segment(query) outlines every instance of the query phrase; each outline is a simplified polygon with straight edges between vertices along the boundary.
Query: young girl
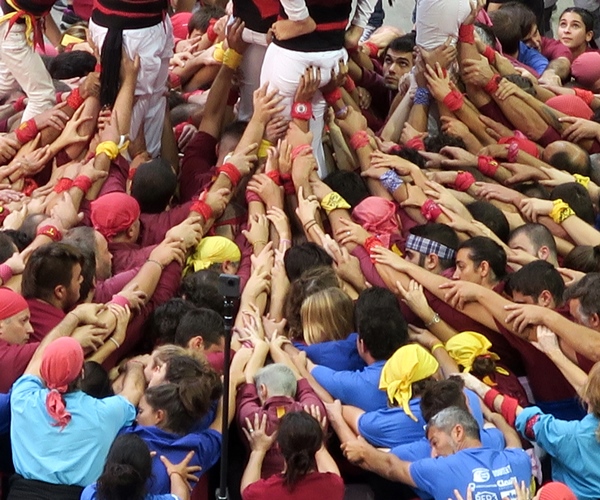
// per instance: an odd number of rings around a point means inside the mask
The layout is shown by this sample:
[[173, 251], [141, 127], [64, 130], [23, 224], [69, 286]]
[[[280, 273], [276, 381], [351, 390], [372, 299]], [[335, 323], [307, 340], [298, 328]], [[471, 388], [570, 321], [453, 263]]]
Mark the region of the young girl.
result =
[[582, 54], [595, 48], [593, 24], [593, 18], [589, 11], [585, 9], [575, 7], [571, 7], [564, 10], [559, 19], [558, 32], [558, 38], [562, 44], [566, 46], [570, 49], [574, 60]]

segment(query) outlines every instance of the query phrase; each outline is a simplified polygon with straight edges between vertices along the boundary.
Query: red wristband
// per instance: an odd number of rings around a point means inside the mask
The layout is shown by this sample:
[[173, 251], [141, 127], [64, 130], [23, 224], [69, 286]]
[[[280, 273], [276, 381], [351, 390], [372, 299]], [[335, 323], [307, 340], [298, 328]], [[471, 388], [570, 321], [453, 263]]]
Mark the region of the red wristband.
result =
[[280, 186], [282, 185], [281, 176], [280, 172], [276, 170], [272, 170], [266, 174], [276, 185]]
[[17, 112], [23, 111], [26, 107], [25, 100], [28, 96], [22, 96], [17, 99], [17, 100], [13, 102], [12, 106], [14, 111]]
[[46, 225], [37, 229], [36, 235], [38, 236], [43, 235], [48, 237], [55, 242], [62, 241], [62, 233], [55, 226], [51, 225]]
[[365, 42], [363, 45], [369, 49], [369, 56], [372, 58], [378, 58], [379, 48], [375, 43], [371, 42]]
[[313, 114], [312, 109], [312, 104], [309, 102], [294, 102], [292, 106], [291, 113], [291, 118], [296, 119], [307, 121], [311, 119]]
[[291, 156], [292, 161], [294, 161], [297, 157], [302, 155], [305, 152], [309, 150], [312, 152], [312, 148], [310, 145], [306, 144], [303, 144], [299, 145], [292, 149]]
[[591, 105], [591, 104], [595, 97], [594, 93], [588, 90], [586, 90], [578, 88], [574, 88], [575, 94], [575, 95], [583, 100], [588, 106]]
[[246, 189], [245, 196], [246, 201], [249, 205], [250, 202], [262, 202], [262, 200], [258, 194], [252, 191]]
[[370, 143], [370, 139], [368, 134], [365, 130], [361, 130], [354, 133], [350, 139], [349, 143], [350, 147], [356, 151], [359, 149], [369, 145]]
[[497, 396], [500, 395], [499, 391], [495, 389], [490, 389], [485, 395], [483, 399], [484, 403], [491, 409], [495, 412], [494, 405], [494, 401]]
[[169, 71], [168, 78], [168, 82], [169, 86], [173, 89], [181, 87], [182, 82], [180, 76], [174, 73], [170, 72]]
[[524, 436], [528, 439], [533, 440], [535, 440], [535, 436], [534, 427], [537, 422], [538, 422], [540, 416], [538, 413], [529, 419], [527, 421], [524, 432]]
[[493, 76], [483, 88], [488, 94], [493, 94], [498, 90], [499, 84], [500, 81], [502, 77], [497, 74]]
[[24, 182], [23, 187], [21, 191], [24, 195], [30, 197], [35, 190], [39, 188], [39, 186], [35, 180], [29, 177], [25, 177], [27, 178], [24, 178]]
[[173, 127], [175, 138], [178, 141], [181, 136], [186, 125], [189, 124], [189, 120], [180, 123]]
[[68, 106], [73, 109], [76, 110], [83, 104], [84, 100], [81, 96], [79, 88], [75, 88], [69, 95], [66, 100]]
[[421, 207], [421, 214], [425, 217], [427, 221], [435, 221], [442, 213], [440, 206], [436, 202], [431, 199], [427, 199]]
[[5, 286], [7, 282], [11, 279], [13, 275], [13, 271], [12, 270], [7, 264], [3, 263], [4, 264], [0, 264], [0, 280], [2, 280], [2, 285]]
[[201, 200], [196, 200], [190, 208], [190, 212], [196, 212], [203, 216], [205, 221], [212, 219], [213, 215], [213, 211], [211, 207], [205, 202]]
[[88, 194], [87, 193], [92, 186], [93, 182], [90, 177], [83, 175], [78, 175], [73, 182], [73, 187], [79, 188], [84, 194]]
[[59, 179], [53, 190], [53, 192], [57, 193], [61, 193], [65, 191], [68, 191], [73, 185], [73, 180], [68, 178], [62, 178], [60, 179]]
[[458, 90], [453, 90], [447, 94], [444, 98], [442, 102], [450, 111], [454, 112], [460, 109], [464, 102], [464, 97]]
[[323, 93], [323, 96], [325, 100], [328, 105], [333, 106], [337, 101], [342, 99], [342, 94], [340, 89], [339, 88], [335, 88], [332, 92]]
[[493, 157], [489, 156], [478, 156], [478, 163], [477, 168], [480, 172], [489, 177], [494, 177], [499, 167], [498, 163]]
[[459, 42], [471, 44], [475, 44], [474, 26], [473, 24], [463, 25], [462, 24], [459, 29], [458, 38]]
[[466, 192], [476, 181], [473, 175], [469, 172], [459, 171], [457, 175], [456, 179], [454, 183], [454, 188], [459, 191]]
[[237, 186], [237, 185], [241, 179], [241, 174], [235, 165], [231, 163], [226, 163], [222, 165], [217, 169], [217, 175], [222, 173], [228, 177], [233, 187]]
[[519, 405], [517, 400], [507, 395], [503, 395], [504, 399], [501, 405], [501, 413], [510, 425], [513, 426], [516, 419], [516, 410]]
[[214, 30], [214, 25], [216, 21], [215, 19], [211, 19], [209, 23], [209, 25], [206, 32], [208, 38], [211, 43], [211, 44], [215, 42], [218, 37], [218, 35]]
[[37, 135], [39, 131], [36, 123], [33, 118], [23, 123], [15, 130], [16, 137], [19, 143], [23, 145], [34, 139]]
[[516, 141], [510, 141], [508, 147], [507, 161], [510, 163], [515, 163], [517, 159], [518, 154], [520, 150], [519, 145]]
[[102, 68], [100, 63], [96, 63], [94, 70], [94, 72], [101, 73]]
[[352, 93], [356, 88], [356, 85], [353, 79], [349, 76], [347, 76], [344, 84], [344, 88], [348, 93]]
[[490, 64], [494, 64], [495, 62], [496, 51], [490, 46], [488, 44], [484, 50], [482, 55], [487, 59]]
[[184, 99], [188, 102], [190, 98], [194, 96], [203, 94], [205, 91], [206, 90], [198, 89], [190, 92], [188, 92], [183, 94]]
[[405, 145], [407, 147], [414, 149], [418, 151], [424, 151], [425, 147], [423, 139], [420, 137], [413, 137], [413, 138], [407, 141]]
[[113, 295], [111, 301], [108, 303], [111, 303], [119, 305], [123, 307], [128, 306], [126, 307], [131, 307], [130, 301], [125, 297], [121, 295], [115, 294], [117, 295]]
[[373, 248], [378, 247], [385, 247], [384, 243], [376, 236], [370, 236], [370, 237], [366, 239], [363, 245], [363, 246], [367, 251], [370, 255], [372, 251]]
[[284, 193], [287, 195], [294, 195], [295, 193], [295, 188], [291, 174], [280, 174], [280, 178], [284, 189]]

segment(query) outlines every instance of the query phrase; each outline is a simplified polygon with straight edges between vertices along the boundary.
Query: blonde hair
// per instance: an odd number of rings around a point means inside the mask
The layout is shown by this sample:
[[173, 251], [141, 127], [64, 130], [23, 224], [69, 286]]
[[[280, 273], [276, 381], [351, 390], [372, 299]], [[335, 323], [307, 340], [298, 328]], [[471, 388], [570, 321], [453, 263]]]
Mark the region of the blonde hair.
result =
[[309, 345], [330, 340], [340, 340], [345, 338], [354, 330], [354, 304], [349, 295], [339, 288], [330, 287], [310, 295], [303, 301], [301, 309], [301, 318], [304, 341]]
[[184, 348], [180, 346], [172, 344], [165, 344], [157, 347], [153, 350], [152, 355], [162, 363], [169, 363], [170, 360], [177, 356], [187, 356], [204, 363], [206, 360], [205, 356], [200, 351]]
[[[598, 418], [600, 418], [600, 363], [596, 363], [589, 372], [587, 381], [583, 387], [581, 393], [582, 399], [588, 406], [588, 411]], [[596, 439], [600, 442], [600, 425], [596, 430]]]

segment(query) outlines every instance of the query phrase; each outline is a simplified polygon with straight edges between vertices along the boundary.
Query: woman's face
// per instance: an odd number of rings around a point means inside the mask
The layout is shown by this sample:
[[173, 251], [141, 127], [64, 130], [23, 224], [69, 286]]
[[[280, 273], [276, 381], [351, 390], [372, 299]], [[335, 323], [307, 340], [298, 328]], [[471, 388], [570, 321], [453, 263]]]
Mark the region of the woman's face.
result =
[[558, 32], [558, 37], [560, 41], [572, 51], [582, 50], [592, 39], [593, 35], [593, 31], [587, 31], [584, 22], [579, 14], [572, 12], [566, 12], [561, 17], [559, 21]]
[[156, 410], [149, 404], [143, 395], [138, 406], [138, 410], [136, 420], [139, 425], [144, 426], [155, 426], [159, 425], [162, 420], [161, 415], [163, 413]]

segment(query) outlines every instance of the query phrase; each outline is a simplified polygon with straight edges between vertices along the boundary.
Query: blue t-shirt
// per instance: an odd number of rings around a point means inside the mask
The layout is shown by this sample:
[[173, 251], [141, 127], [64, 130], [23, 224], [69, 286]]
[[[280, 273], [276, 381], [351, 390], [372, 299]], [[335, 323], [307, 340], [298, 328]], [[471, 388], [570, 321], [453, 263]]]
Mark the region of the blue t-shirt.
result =
[[363, 369], [359, 371], [335, 371], [329, 368], [322, 366], [316, 366], [312, 369], [311, 373], [320, 385], [336, 399], [340, 399], [343, 404], [355, 406], [365, 411], [373, 411], [387, 407], [387, 393], [379, 388], [379, 382], [385, 361], [381, 360], [367, 366]]
[[[94, 484], [87, 486], [83, 491], [80, 500], [96, 500], [97, 496], [97, 486], [95, 482]], [[158, 495], [149, 494], [144, 497], [144, 500], [182, 500], [178, 496], [168, 493], [170, 494]]]
[[549, 64], [549, 60], [538, 51], [528, 46], [523, 42], [519, 42], [519, 52], [517, 60], [533, 69], [540, 75], [546, 70]]
[[55, 425], [55, 420], [50, 417], [46, 409], [46, 397], [49, 392], [40, 378], [32, 375], [24, 375], [13, 384], [11, 395], [11, 440], [15, 470], [25, 478], [56, 484], [86, 486], [96, 481], [100, 475], [110, 447], [121, 428], [132, 423], [136, 415], [135, 407], [123, 396], [114, 396], [102, 399], [96, 399], [79, 390], [63, 395], [67, 410], [72, 416], [71, 421], [62, 429]]
[[0, 394], [0, 435], [8, 433], [10, 426], [10, 393], [6, 394]]
[[600, 444], [595, 436], [600, 422], [593, 414], [589, 414], [580, 421], [568, 421], [560, 420], [551, 415], [543, 414], [538, 407], [527, 407], [516, 417], [515, 428], [523, 435], [528, 420], [536, 415], [540, 416], [533, 426], [533, 431], [535, 435], [535, 442], [552, 457], [552, 479], [567, 484], [573, 491], [579, 500], [590, 500], [599, 498], [600, 486], [600, 464], [598, 460], [600, 453]]
[[152, 476], [147, 485], [148, 492], [154, 494], [167, 494], [170, 490], [170, 481], [166, 469], [159, 456], [164, 455], [173, 463], [180, 463], [190, 451], [196, 451], [190, 463], [191, 466], [199, 466], [203, 469], [195, 475], [200, 476], [208, 471], [218, 460], [220, 456], [220, 450], [222, 437], [220, 433], [212, 429], [192, 433], [182, 436], [171, 433], [154, 426], [147, 427], [137, 425], [124, 429], [123, 433], [135, 433], [146, 442], [150, 450], [157, 452], [152, 461]]
[[358, 423], [359, 434], [375, 447], [390, 448], [416, 441], [424, 437], [425, 422], [422, 417], [419, 403], [421, 398], [413, 398], [409, 403], [410, 410], [417, 419], [417, 422], [407, 415], [402, 408], [398, 407], [382, 409], [362, 414], [359, 418]]
[[516, 492], [512, 480], [517, 479], [519, 484], [523, 481], [529, 485], [531, 478], [531, 468], [529, 456], [521, 449], [513, 448], [500, 451], [483, 448], [467, 448], [447, 457], [429, 458], [417, 461], [410, 465], [410, 474], [417, 487], [427, 493], [436, 500], [447, 500], [455, 497], [454, 493], [455, 489], [463, 493], [471, 486], [474, 499], [502, 499], [517, 500]]
[[358, 337], [358, 333], [352, 333], [345, 339], [341, 340], [324, 342], [311, 345], [310, 346], [295, 342], [294, 346], [300, 350], [306, 352], [307, 356], [313, 363], [330, 368], [336, 371], [358, 371], [363, 369], [367, 366], [363, 359], [359, 355], [356, 344]]

